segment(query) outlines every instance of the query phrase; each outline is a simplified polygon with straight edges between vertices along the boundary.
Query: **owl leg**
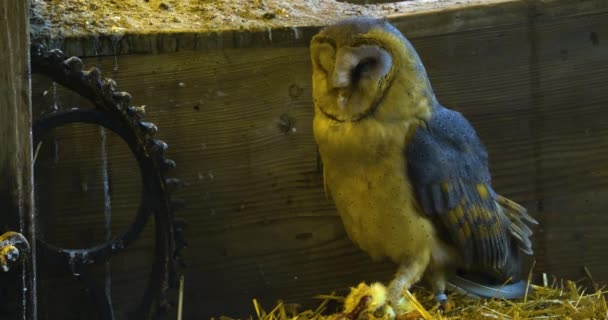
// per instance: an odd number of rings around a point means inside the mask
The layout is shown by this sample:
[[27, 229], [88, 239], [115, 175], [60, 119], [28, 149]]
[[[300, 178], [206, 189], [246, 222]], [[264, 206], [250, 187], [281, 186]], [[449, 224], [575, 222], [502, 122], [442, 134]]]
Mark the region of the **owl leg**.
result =
[[427, 270], [426, 280], [433, 288], [435, 296], [434, 297], [435, 301], [440, 304], [440, 308], [444, 311], [449, 311], [451, 307], [450, 303], [445, 293], [448, 275], [448, 270], [450, 270], [458, 260], [458, 255], [451, 248], [446, 246], [442, 243], [437, 243], [432, 250], [431, 264]]
[[451, 305], [445, 293], [446, 285], [446, 275], [444, 270], [433, 270], [430, 276], [435, 295], [434, 300], [440, 304], [440, 308], [444, 311], [448, 311], [451, 309]]
[[396, 315], [404, 314], [413, 310], [412, 306], [408, 302], [403, 295], [404, 290], [409, 290], [411, 286], [418, 282], [422, 277], [430, 261], [430, 254], [427, 253], [419, 255], [414, 261], [407, 263], [401, 263], [396, 273], [395, 277], [388, 286], [388, 301], [394, 310]]

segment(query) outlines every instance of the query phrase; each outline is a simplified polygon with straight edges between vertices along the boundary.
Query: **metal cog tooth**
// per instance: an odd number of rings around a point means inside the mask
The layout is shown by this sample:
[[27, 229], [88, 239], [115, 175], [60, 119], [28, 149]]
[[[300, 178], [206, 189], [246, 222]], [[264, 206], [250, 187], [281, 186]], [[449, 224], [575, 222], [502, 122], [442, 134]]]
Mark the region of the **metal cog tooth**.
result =
[[98, 86], [101, 81], [101, 73], [99, 69], [94, 67], [93, 67], [88, 70], [83, 72], [83, 74], [85, 78], [90, 84], [95, 84], [93, 85]]
[[126, 110], [128, 115], [132, 117], [138, 116], [137, 115], [137, 109], [133, 106], [129, 106]]
[[73, 56], [65, 60], [63, 63], [69, 70], [70, 72], [77, 73], [82, 71], [84, 66], [84, 65], [81, 59], [77, 57]]
[[161, 140], [155, 139], [153, 139], [152, 142], [152, 146], [153, 150], [159, 152], [163, 152], [168, 149], [168, 144]]
[[183, 184], [181, 180], [176, 178], [166, 178], [165, 180], [165, 184], [169, 190], [169, 192], [174, 192], [181, 189], [183, 186]]
[[128, 115], [132, 117], [136, 117], [140, 119], [142, 119], [145, 115], [145, 105], [143, 106], [137, 107], [133, 106], [129, 106], [126, 110]]
[[117, 86], [116, 82], [113, 79], [107, 78], [103, 80], [102, 89], [104, 95], [109, 96], [114, 92]]
[[53, 49], [49, 51], [48, 50], [49, 57], [51, 60], [56, 62], [59, 61], [63, 61], [65, 57], [64, 53], [59, 49]]
[[113, 92], [112, 96], [113, 98], [121, 103], [125, 104], [129, 104], [132, 98], [130, 94], [126, 92]]
[[45, 47], [43, 44], [39, 43], [36, 43], [31, 45], [31, 49], [30, 51], [32, 56], [39, 57], [43, 56], [44, 50], [45, 52]]
[[170, 159], [163, 159], [162, 162], [162, 169], [165, 170], [175, 169], [176, 165], [174, 161]]
[[148, 135], [153, 136], [158, 131], [158, 127], [152, 123], [150, 122], [139, 122], [139, 127]]
[[184, 235], [185, 233], [185, 229], [181, 228], [182, 229], [175, 230], [174, 236], [175, 246], [175, 254], [177, 255], [181, 254], [182, 250], [188, 246], [188, 242], [186, 240]]
[[188, 265], [183, 259], [179, 258], [177, 258], [175, 262], [175, 263], [179, 265], [180, 268], [187, 268], [188, 266]]
[[164, 313], [168, 313], [171, 308], [172, 308], [170, 302], [167, 300], [165, 299], [159, 303], [159, 312]]
[[174, 257], [177, 259], [183, 259], [182, 255], [184, 250], [188, 247], [188, 242], [184, 239], [183, 232], [181, 234], [174, 239], [175, 243]]
[[185, 219], [183, 218], [178, 217], [174, 217], [173, 220], [175, 229], [176, 228], [184, 229], [187, 224]]
[[178, 210], [183, 208], [186, 206], [186, 202], [184, 199], [171, 197], [170, 200], [170, 205], [173, 210]]
[[184, 236], [184, 229], [179, 229], [175, 230], [175, 240], [176, 244], [175, 253], [177, 255], [179, 255], [184, 248], [188, 246], [188, 244]]
[[176, 242], [184, 243], [186, 242], [184, 238], [183, 239], [183, 234], [185, 230], [185, 225], [181, 225], [183, 226], [174, 226], [175, 238], [175, 239], [179, 241]]

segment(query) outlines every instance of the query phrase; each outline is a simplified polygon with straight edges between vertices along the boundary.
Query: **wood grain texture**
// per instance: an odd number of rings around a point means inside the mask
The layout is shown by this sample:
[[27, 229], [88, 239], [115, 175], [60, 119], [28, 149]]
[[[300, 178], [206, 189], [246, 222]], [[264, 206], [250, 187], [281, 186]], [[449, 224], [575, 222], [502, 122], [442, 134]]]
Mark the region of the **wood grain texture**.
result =
[[[80, 56], [171, 53], [185, 51], [206, 51], [212, 49], [222, 49], [264, 47], [293, 47], [308, 46], [310, 38], [322, 28], [316, 21], [306, 25], [279, 27], [273, 27], [268, 30], [243, 30], [241, 25], [237, 24], [222, 31], [193, 29], [184, 31], [168, 31], [164, 33], [140, 33], [127, 30], [123, 33], [115, 33], [73, 36], [65, 38], [61, 36], [37, 35], [35, 40], [62, 48], [66, 52]], [[388, 12], [385, 17], [400, 29], [406, 31], [410, 37], [425, 37], [519, 24], [525, 24], [530, 18], [548, 22], [554, 19], [600, 14], [606, 12], [608, 4], [603, 0], [487, 0], [485, 1], [440, 1], [434, 4], [421, 3], [420, 8], [414, 9], [416, 4], [405, 12]], [[335, 15], [340, 17], [342, 12]]]
[[[309, 53], [307, 46], [280, 46], [264, 48], [234, 49], [229, 48], [140, 55], [133, 54], [86, 59], [87, 64], [98, 64], [107, 72], [117, 65], [116, 78], [121, 88], [132, 94], [135, 105], [146, 105], [149, 120], [160, 126], [157, 136], [169, 143], [168, 155], [178, 163], [175, 173], [187, 186], [176, 195], [187, 200], [187, 208], [178, 214], [188, 220], [185, 313], [187, 319], [202, 319], [223, 314], [237, 316], [253, 313], [251, 298], [258, 298], [268, 307], [280, 299], [312, 305], [314, 295], [347, 288], [359, 282], [390, 279], [395, 267], [388, 263], [375, 264], [348, 241], [333, 205], [324, 195], [311, 128], [312, 114]], [[418, 37], [411, 39], [426, 65], [440, 102], [466, 114], [488, 148], [496, 191], [527, 206], [542, 223], [534, 239], [538, 271], [575, 279], [581, 276], [580, 268], [587, 264], [599, 282], [608, 282], [603, 272], [608, 266], [608, 257], [600, 246], [605, 240], [601, 226], [608, 222], [604, 212], [608, 190], [607, 160], [608, 46], [608, 12], [589, 15], [570, 14], [559, 18], [529, 16], [515, 24], [482, 29]], [[152, 252], [152, 237], [144, 237], [128, 256], [141, 257], [113, 266], [112, 273], [117, 279], [147, 270], [146, 247]], [[137, 291], [138, 281], [113, 282], [114, 301], [127, 301], [128, 292]], [[114, 228], [124, 228], [132, 213], [126, 208], [113, 211]], [[130, 171], [118, 153], [112, 161], [114, 180]], [[117, 185], [128, 200], [139, 192], [126, 178]], [[74, 237], [71, 225], [61, 224], [54, 231], [57, 239]], [[33, 96], [40, 100], [49, 84], [35, 83]], [[66, 192], [68, 185], [57, 187], [55, 194]], [[60, 100], [68, 101], [66, 94], [60, 92]], [[61, 215], [70, 215], [74, 209], [67, 209]]]
[[[28, 15], [29, 1], [0, 0], [0, 61], [0, 234], [9, 231], [21, 232], [32, 245], [34, 241], [33, 229], [34, 225], [33, 217], [32, 188], [30, 123], [31, 119], [30, 88], [28, 72], [29, 68], [28, 64], [29, 58]], [[35, 301], [36, 290], [32, 283], [35, 278], [35, 256], [25, 262], [13, 265], [11, 272], [0, 272], [0, 319], [35, 319], [36, 306]]]

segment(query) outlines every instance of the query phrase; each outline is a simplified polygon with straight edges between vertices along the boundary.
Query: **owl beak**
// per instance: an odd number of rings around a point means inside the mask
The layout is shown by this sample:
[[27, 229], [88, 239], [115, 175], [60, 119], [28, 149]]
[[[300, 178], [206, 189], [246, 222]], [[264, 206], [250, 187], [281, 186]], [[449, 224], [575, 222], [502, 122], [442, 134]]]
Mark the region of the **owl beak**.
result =
[[350, 99], [352, 93], [351, 86], [353, 85], [352, 81], [351, 72], [352, 68], [358, 63], [358, 57], [349, 51], [343, 49], [338, 53], [338, 57], [336, 61], [331, 80], [331, 84], [334, 90], [338, 90], [337, 100], [337, 104], [341, 111], [345, 109]]
[[357, 64], [358, 58], [353, 54], [345, 49], [341, 49], [337, 54], [336, 58], [335, 65], [332, 76], [331, 82], [334, 89], [343, 89], [348, 87], [352, 85], [351, 80], [351, 71], [353, 67]]
[[343, 90], [340, 90], [340, 91], [337, 97], [337, 105], [339, 106], [340, 110], [344, 110], [345, 109], [348, 102], [348, 98]]
[[337, 100], [337, 104], [341, 110], [344, 110], [348, 102], [350, 95], [348, 91], [348, 88], [350, 84], [350, 77], [348, 72], [341, 71], [335, 70], [334, 75], [332, 81], [333, 89], [338, 90]]
[[333, 78], [332, 80], [332, 84], [335, 89], [340, 89], [348, 87], [350, 84], [350, 69], [346, 69], [348, 70], [334, 70]]

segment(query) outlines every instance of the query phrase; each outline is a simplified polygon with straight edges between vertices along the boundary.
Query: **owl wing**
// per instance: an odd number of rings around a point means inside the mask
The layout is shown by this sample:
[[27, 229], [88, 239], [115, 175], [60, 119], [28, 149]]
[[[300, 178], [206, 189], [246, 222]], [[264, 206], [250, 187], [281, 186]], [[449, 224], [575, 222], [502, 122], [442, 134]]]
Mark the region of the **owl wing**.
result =
[[409, 178], [414, 188], [418, 200], [424, 212], [430, 216], [446, 241], [459, 249], [467, 266], [496, 274], [503, 274], [508, 265], [512, 250], [511, 221], [499, 203], [501, 197], [494, 192], [491, 186], [491, 177], [489, 172], [487, 152], [470, 123], [458, 112], [437, 106], [430, 120], [424, 125], [418, 127], [407, 147], [406, 153]]

